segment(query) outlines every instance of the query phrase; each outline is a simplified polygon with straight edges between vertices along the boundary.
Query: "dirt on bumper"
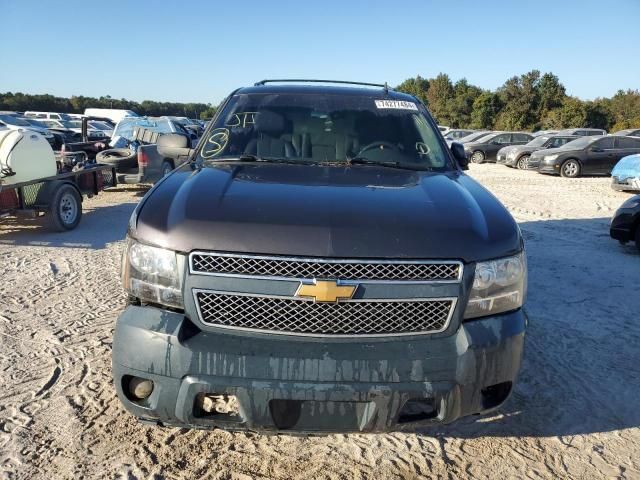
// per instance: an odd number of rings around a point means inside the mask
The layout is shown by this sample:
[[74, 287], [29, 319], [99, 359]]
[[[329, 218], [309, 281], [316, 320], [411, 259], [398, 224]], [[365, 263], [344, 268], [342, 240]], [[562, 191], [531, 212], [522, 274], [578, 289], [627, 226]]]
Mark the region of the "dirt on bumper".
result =
[[[452, 336], [436, 338], [418, 336], [372, 340], [347, 341], [291, 337], [203, 332], [196, 329], [183, 315], [149, 307], [130, 306], [118, 319], [113, 343], [113, 373], [118, 396], [128, 411], [143, 420], [159, 424], [199, 428], [216, 428], [299, 433], [374, 432], [399, 430], [434, 423], [448, 423], [460, 417], [493, 409], [507, 399], [520, 367], [526, 322], [523, 312], [519, 311], [466, 323]], [[205, 412], [200, 404], [205, 397], [232, 398], [238, 411]], [[128, 382], [135, 377], [154, 381], [151, 396], [141, 400], [132, 397], [127, 388]]]

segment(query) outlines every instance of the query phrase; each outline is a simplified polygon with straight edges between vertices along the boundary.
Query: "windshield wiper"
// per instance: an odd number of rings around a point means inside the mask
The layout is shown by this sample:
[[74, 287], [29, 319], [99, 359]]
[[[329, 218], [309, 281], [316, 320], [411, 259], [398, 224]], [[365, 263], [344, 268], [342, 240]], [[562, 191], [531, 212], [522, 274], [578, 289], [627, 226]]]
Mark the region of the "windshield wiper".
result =
[[371, 160], [365, 157], [354, 157], [352, 158], [348, 158], [346, 163], [349, 165], [361, 164], [364, 165], [376, 165], [388, 167], [409, 170], [431, 170], [431, 167], [419, 167], [406, 164], [396, 161], [377, 161]]

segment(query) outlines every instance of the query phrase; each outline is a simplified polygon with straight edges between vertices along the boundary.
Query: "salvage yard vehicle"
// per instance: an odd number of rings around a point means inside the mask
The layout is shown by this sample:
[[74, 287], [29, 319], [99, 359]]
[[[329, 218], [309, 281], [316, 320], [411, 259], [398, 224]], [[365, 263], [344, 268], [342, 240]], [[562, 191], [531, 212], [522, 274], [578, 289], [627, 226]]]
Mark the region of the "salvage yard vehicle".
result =
[[640, 154], [625, 156], [616, 164], [611, 173], [612, 179], [612, 183], [611, 185], [614, 190], [625, 191], [640, 191]]
[[608, 135], [602, 136], [582, 137], [566, 144], [561, 147], [535, 152], [530, 156], [529, 165], [538, 165], [538, 173], [558, 174], [564, 177], [574, 178], [583, 175], [608, 175], [619, 160], [625, 156], [640, 153], [640, 138]]
[[19, 117], [10, 112], [0, 112], [0, 127], [5, 127], [11, 130], [23, 130], [23, 129], [36, 132], [44, 136], [47, 141], [52, 147], [55, 143], [55, 136], [49, 132], [41, 125], [34, 125], [28, 120]]
[[515, 145], [504, 147], [498, 151], [496, 163], [520, 169], [530, 169], [529, 160], [532, 152], [552, 148], [557, 148], [580, 137], [576, 136], [570, 136], [556, 135], [550, 136], [542, 135], [536, 137], [525, 145]]
[[561, 130], [556, 133], [559, 135], [566, 135], [587, 136], [600, 136], [607, 135], [607, 131], [603, 129], [587, 128], [572, 128]]
[[118, 144], [122, 143], [123, 147], [106, 149], [97, 154], [96, 158], [98, 162], [111, 165], [116, 169], [119, 182], [128, 184], [153, 183], [172, 171], [178, 164], [175, 159], [159, 155], [156, 144], [161, 135], [173, 133], [184, 136], [190, 144], [193, 140], [192, 135], [183, 127], [179, 124], [166, 117], [155, 118], [151, 117], [135, 117], [133, 118], [126, 118], [119, 122], [114, 131], [113, 143]]
[[495, 132], [489, 135], [484, 136], [474, 141], [463, 144], [465, 153], [469, 156], [471, 162], [479, 164], [487, 162], [496, 162], [497, 158], [497, 153], [502, 147], [513, 145], [523, 145], [534, 139], [530, 134], [522, 132]]
[[610, 227], [610, 236], [614, 239], [618, 240], [623, 245], [631, 241], [635, 241], [636, 246], [640, 251], [640, 195], [637, 195], [624, 202], [616, 212], [612, 220]]
[[640, 129], [624, 129], [626, 130], [621, 130], [614, 133], [613, 134], [613, 135], [618, 136], [629, 136], [640, 137]]
[[115, 389], [125, 408], [143, 421], [157, 425], [299, 433], [382, 432], [450, 422], [467, 415], [491, 411], [507, 401], [520, 368], [526, 324], [524, 309], [527, 272], [523, 238], [514, 219], [492, 194], [463, 172], [469, 163], [460, 143], [448, 148], [433, 119], [419, 99], [381, 85], [323, 81], [265, 81], [234, 91], [222, 104], [195, 150], [184, 136], [167, 134], [158, 138], [159, 153], [190, 160], [154, 185], [130, 217], [121, 277], [130, 302], [115, 324], [112, 361]]
[[56, 231], [73, 230], [79, 223], [82, 216], [82, 195], [95, 195], [105, 188], [116, 185], [115, 173], [111, 167], [88, 162], [76, 162], [72, 168], [63, 158], [58, 163], [51, 147], [42, 136], [33, 132], [5, 130], [0, 132], [0, 218], [15, 216], [24, 216], [35, 217], [45, 214], [49, 222], [49, 226]]

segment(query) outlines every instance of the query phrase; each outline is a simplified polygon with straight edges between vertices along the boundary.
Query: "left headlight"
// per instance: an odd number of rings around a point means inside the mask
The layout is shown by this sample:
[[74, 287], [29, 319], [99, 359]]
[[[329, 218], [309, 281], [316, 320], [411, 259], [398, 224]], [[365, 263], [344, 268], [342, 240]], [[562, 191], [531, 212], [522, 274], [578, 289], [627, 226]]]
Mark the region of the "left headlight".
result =
[[559, 155], [558, 154], [555, 154], [551, 155], [547, 155], [543, 157], [544, 161], [552, 161], [558, 158]]
[[525, 251], [517, 255], [490, 261], [477, 263], [473, 285], [465, 312], [464, 318], [469, 319], [506, 312], [522, 307], [526, 298], [527, 276], [527, 268]]
[[183, 308], [183, 303], [180, 278], [176, 253], [173, 251], [143, 244], [129, 237], [123, 258], [122, 275], [123, 286], [128, 293], [144, 302], [149, 302], [176, 308]]

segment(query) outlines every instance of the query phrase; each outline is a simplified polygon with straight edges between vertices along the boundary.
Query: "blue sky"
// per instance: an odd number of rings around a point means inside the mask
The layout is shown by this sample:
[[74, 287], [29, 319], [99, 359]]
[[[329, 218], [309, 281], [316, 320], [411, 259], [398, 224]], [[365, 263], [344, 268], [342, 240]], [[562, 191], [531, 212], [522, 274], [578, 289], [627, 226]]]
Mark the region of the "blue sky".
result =
[[411, 76], [429, 77], [445, 71], [455, 80], [464, 77], [480, 87], [494, 89], [511, 76], [535, 69], [556, 73], [567, 88], [568, 93], [586, 99], [612, 95], [619, 89], [640, 89], [640, 0], [522, 1], [427, 0], [403, 1], [305, 1], [158, 1], [0, 0], [0, 90], [61, 95], [108, 95], [136, 100], [218, 102], [233, 89], [266, 78], [297, 77], [343, 79], [397, 84]]

